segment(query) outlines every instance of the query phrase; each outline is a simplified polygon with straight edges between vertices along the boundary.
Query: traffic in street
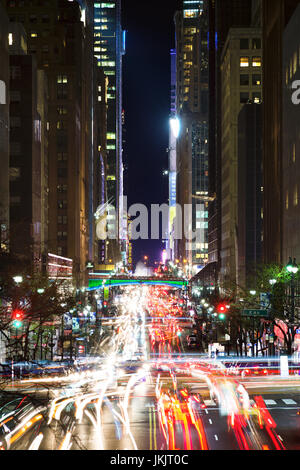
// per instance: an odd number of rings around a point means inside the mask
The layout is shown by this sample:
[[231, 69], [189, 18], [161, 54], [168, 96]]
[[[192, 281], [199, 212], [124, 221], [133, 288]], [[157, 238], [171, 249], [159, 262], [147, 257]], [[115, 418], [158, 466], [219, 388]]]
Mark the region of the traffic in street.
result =
[[296, 373], [284, 378], [268, 359], [240, 359], [225, 357], [209, 357], [199, 351], [191, 320], [188, 316], [181, 299], [176, 297], [174, 291], [155, 287], [130, 287], [114, 298], [116, 316], [103, 320], [110, 330], [110, 336], [102, 341], [102, 353], [97, 357], [82, 358], [70, 367], [45, 367], [43, 374], [19, 378], [2, 380], [0, 410], [0, 449], [5, 450], [174, 450], [198, 451], [217, 450], [296, 450], [300, 449], [300, 375]]

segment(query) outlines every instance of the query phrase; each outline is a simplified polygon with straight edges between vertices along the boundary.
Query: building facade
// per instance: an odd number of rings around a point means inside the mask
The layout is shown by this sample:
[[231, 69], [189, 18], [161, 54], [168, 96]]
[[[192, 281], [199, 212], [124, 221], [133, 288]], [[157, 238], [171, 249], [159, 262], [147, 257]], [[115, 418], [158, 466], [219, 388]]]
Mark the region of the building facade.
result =
[[243, 106], [238, 117], [238, 168], [237, 175], [238, 179], [237, 198], [237, 245], [238, 249], [237, 253], [238, 273], [237, 283], [241, 288], [245, 288], [251, 290], [255, 286], [254, 282], [256, 267], [262, 263], [263, 233], [263, 194], [262, 189], [263, 179], [262, 156], [262, 104], [249, 103]]
[[[178, 11], [175, 16], [176, 42], [176, 98], [176, 110], [180, 125], [180, 132], [177, 142], [177, 158], [176, 167], [177, 179], [176, 183], [177, 203], [181, 210], [181, 229], [178, 233], [182, 235], [176, 244], [176, 258], [184, 267], [187, 275], [191, 276], [202, 269], [207, 264], [208, 256], [208, 242], [207, 238], [208, 220], [208, 102], [208, 17], [207, 2], [193, 2], [183, 1], [183, 11]], [[180, 222], [178, 216], [176, 222]]]
[[283, 198], [282, 202], [283, 222], [283, 244], [282, 251], [283, 263], [287, 263], [290, 257], [295, 258], [300, 263], [300, 239], [299, 235], [300, 223], [300, 143], [299, 126], [300, 108], [299, 101], [293, 100], [293, 93], [299, 89], [299, 84], [293, 91], [293, 83], [300, 80], [300, 43], [298, 34], [300, 25], [300, 6], [298, 6], [285, 29], [283, 39], [283, 68], [282, 72], [283, 78], [283, 125], [282, 170], [282, 186]]
[[216, 283], [221, 267], [222, 216], [222, 185], [221, 162], [221, 119], [222, 115], [221, 106], [222, 95], [221, 90], [222, 83], [221, 78], [221, 56], [227, 37], [230, 28], [247, 27], [251, 26], [251, 8], [252, 4], [251, 0], [217, 0], [209, 2], [209, 80], [211, 92], [209, 95], [209, 195], [211, 199], [209, 203], [209, 220], [208, 239], [209, 249], [208, 251], [209, 263], [214, 263], [216, 269], [210, 270], [216, 273]]
[[264, 263], [284, 263], [283, 248], [283, 206], [282, 202], [284, 198], [282, 178], [283, 172], [283, 163], [282, 154], [283, 150], [282, 103], [283, 82], [284, 82], [282, 61], [283, 57], [283, 35], [284, 29], [299, 3], [298, 0], [266, 0], [262, 1], [263, 9], [262, 15], [264, 63], [263, 71], [264, 97], [263, 139], [264, 143], [263, 155], [264, 177], [263, 185], [264, 189]]
[[108, 247], [108, 258], [112, 259], [114, 264], [121, 261], [126, 262], [126, 232], [123, 214], [123, 161], [122, 154], [123, 150], [122, 129], [122, 58], [125, 52], [125, 31], [122, 31], [121, 22], [121, 0], [114, 0], [106, 3], [93, 2], [94, 12], [94, 54], [97, 60], [98, 66], [103, 68], [105, 74], [108, 79], [107, 96], [107, 179], [106, 183], [107, 189], [107, 196], [109, 203], [116, 209], [116, 217], [113, 213], [108, 213], [108, 231], [116, 233], [116, 240], [109, 240]]
[[50, 2], [32, 1], [29, 6], [27, 2], [5, 2], [10, 21], [22, 23], [27, 34], [28, 53], [36, 58], [38, 69], [45, 71], [48, 84], [48, 122], [47, 126], [49, 155], [48, 178], [49, 209], [48, 214], [49, 225], [48, 248], [50, 252], [73, 260], [74, 277], [78, 285], [86, 285], [87, 277], [86, 265], [89, 258], [89, 162], [91, 154], [86, 141], [90, 139], [90, 117], [87, 82], [91, 74], [91, 68], [86, 68], [87, 63], [84, 57], [85, 49], [85, 33], [82, 12], [78, 3], [64, 0], [57, 0]]
[[1, 65], [0, 72], [0, 159], [1, 163], [0, 186], [0, 244], [1, 242], [0, 249], [8, 251], [9, 246], [9, 169], [9, 75], [9, 51], [8, 53], [9, 25], [8, 18], [2, 6], [0, 4], [0, 61]]
[[177, 139], [179, 135], [180, 127], [180, 123], [177, 116], [176, 99], [176, 49], [172, 49], [170, 52], [171, 66], [171, 77], [170, 100], [170, 107], [169, 150], [168, 148], [169, 156], [169, 216], [168, 239], [167, 243], [168, 259], [174, 261], [175, 261], [175, 250], [174, 227], [174, 220], [176, 216], [176, 160], [177, 158], [176, 153]]
[[[42, 226], [42, 214], [44, 210], [41, 203], [46, 201], [42, 197], [42, 184], [45, 180], [45, 167], [44, 163], [45, 149], [42, 153], [42, 123], [41, 116], [38, 111], [38, 97], [45, 95], [45, 82], [38, 78], [37, 62], [33, 56], [25, 54], [11, 54], [10, 59], [10, 167], [9, 171], [10, 177], [10, 243], [11, 251], [28, 262], [36, 268], [41, 269], [42, 265], [42, 237], [44, 240], [44, 226]], [[38, 92], [39, 86], [41, 90], [38, 96]]]
[[221, 141], [222, 145], [221, 158], [221, 173], [222, 183], [221, 198], [222, 202], [221, 209], [222, 217], [221, 236], [221, 263], [220, 278], [221, 284], [228, 281], [237, 285], [238, 277], [237, 242], [238, 194], [238, 117], [242, 107], [250, 101], [259, 104], [262, 100], [262, 59], [261, 30], [257, 28], [233, 28], [229, 31], [222, 55], [221, 75], [222, 79], [222, 98]]

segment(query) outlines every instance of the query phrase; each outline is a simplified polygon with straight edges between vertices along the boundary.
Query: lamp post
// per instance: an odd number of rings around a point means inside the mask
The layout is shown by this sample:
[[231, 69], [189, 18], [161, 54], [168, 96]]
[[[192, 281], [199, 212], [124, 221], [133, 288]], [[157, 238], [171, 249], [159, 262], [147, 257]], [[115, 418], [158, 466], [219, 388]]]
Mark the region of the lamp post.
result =
[[269, 342], [269, 354], [270, 356], [274, 356], [275, 354], [274, 335], [274, 315], [273, 311], [274, 305], [273, 300], [274, 302], [274, 286], [276, 285], [277, 281], [276, 279], [272, 279], [268, 281], [271, 287], [271, 324]]

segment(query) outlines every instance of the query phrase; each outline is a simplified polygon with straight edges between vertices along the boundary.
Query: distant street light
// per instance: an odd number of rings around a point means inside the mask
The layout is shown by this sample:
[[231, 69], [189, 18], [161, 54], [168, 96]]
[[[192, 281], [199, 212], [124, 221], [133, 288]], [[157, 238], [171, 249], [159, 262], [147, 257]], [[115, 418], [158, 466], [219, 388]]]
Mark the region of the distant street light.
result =
[[15, 276], [13, 279], [16, 284], [19, 284], [23, 282], [23, 277], [21, 276]]

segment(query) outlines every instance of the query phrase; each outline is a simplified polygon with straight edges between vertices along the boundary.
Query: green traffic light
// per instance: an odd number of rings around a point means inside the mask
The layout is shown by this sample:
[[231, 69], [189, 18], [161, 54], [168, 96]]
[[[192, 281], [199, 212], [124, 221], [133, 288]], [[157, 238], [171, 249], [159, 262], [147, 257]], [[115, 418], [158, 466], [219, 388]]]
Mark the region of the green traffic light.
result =
[[220, 320], [225, 320], [226, 316], [225, 314], [220, 314], [219, 317]]
[[15, 320], [13, 323], [13, 325], [16, 329], [17, 327], [17, 329], [22, 327], [22, 322], [20, 320]]

